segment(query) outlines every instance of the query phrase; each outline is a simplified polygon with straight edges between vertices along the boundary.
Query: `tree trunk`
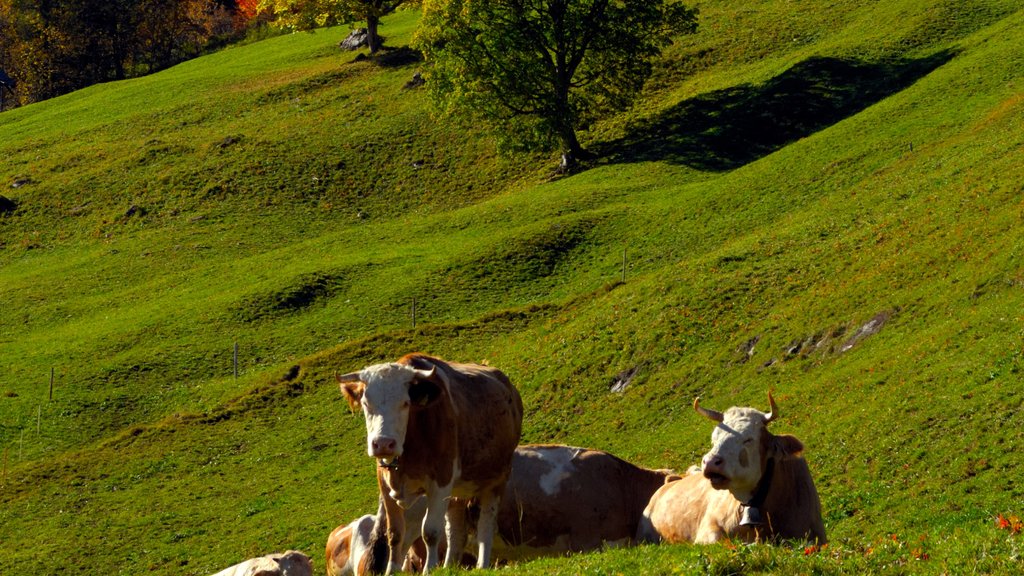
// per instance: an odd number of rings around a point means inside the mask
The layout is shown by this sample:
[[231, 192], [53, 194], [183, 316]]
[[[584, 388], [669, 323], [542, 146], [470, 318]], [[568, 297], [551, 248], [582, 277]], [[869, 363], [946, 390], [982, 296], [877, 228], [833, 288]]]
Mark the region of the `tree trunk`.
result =
[[367, 15], [367, 43], [371, 55], [376, 54], [382, 46], [378, 32], [379, 22], [379, 17], [373, 14]]
[[558, 172], [564, 174], [573, 173], [578, 167], [579, 161], [591, 157], [590, 153], [583, 149], [577, 138], [575, 130], [571, 123], [566, 122], [559, 130], [559, 138], [561, 145], [562, 157]]
[[[554, 121], [562, 152], [562, 160], [557, 172], [561, 174], [568, 174], [574, 172], [578, 167], [579, 160], [590, 156], [579, 143], [574, 126], [575, 119], [570, 102], [570, 89], [573, 72], [567, 68], [567, 62], [563, 39], [555, 53], [556, 74], [555, 81], [555, 112], [554, 117], [549, 119]], [[552, 16], [556, 24], [556, 28], [560, 26], [560, 17]], [[565, 36], [560, 33], [556, 33], [556, 37]]]

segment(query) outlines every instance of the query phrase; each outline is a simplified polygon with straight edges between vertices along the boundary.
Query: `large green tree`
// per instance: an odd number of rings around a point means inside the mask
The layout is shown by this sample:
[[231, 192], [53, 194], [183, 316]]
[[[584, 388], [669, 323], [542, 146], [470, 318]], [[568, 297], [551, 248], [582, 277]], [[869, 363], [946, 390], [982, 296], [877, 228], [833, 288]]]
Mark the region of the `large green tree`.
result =
[[274, 15], [276, 24], [300, 30], [308, 30], [318, 27], [363, 22], [367, 23], [367, 43], [371, 54], [375, 53], [383, 46], [378, 30], [381, 18], [391, 13], [404, 4], [414, 4], [419, 0], [260, 0], [259, 6], [261, 10], [270, 12]]
[[483, 120], [497, 131], [509, 145], [531, 148], [559, 146], [562, 153], [562, 169], [568, 171], [586, 154], [578, 139], [576, 132], [604, 114], [628, 107], [641, 90], [652, 69], [652, 61], [675, 35], [695, 31], [697, 10], [663, 0], [429, 0], [424, 3], [424, 17], [415, 42], [431, 65], [426, 75], [431, 92], [444, 111]]

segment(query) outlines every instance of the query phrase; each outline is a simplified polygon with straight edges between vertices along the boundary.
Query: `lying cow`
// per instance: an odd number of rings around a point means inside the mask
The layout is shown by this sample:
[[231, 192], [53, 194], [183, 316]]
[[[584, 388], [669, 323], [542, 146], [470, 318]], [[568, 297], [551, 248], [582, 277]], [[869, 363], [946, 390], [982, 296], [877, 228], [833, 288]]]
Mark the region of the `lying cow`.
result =
[[[546, 555], [561, 555], [632, 543], [644, 509], [652, 494], [667, 481], [678, 477], [669, 471], [643, 469], [603, 451], [553, 445], [524, 445], [516, 449], [512, 464], [512, 472], [501, 501], [498, 516], [498, 537], [494, 539], [493, 557], [497, 562], [518, 561]], [[369, 548], [369, 529], [373, 517], [368, 515], [350, 525], [338, 527], [332, 533], [327, 546], [329, 576], [359, 573], [356, 567]], [[416, 569], [423, 564], [416, 526], [416, 510], [422, 518], [422, 506], [414, 505], [406, 513], [406, 541], [416, 541], [407, 559], [406, 568]], [[332, 561], [338, 567], [331, 572]]]
[[288, 551], [282, 554], [273, 554], [248, 560], [219, 572], [212, 576], [312, 576], [313, 571], [311, 562], [308, 556], [300, 552], [294, 551]]
[[374, 524], [374, 516], [367, 514], [349, 524], [340, 526], [334, 529], [329, 536], [326, 545], [326, 570], [327, 576], [339, 576], [363, 573], [358, 567], [360, 562], [366, 553], [369, 540]]
[[638, 533], [639, 540], [653, 541], [711, 543], [727, 537], [749, 542], [783, 539], [801, 539], [820, 544], [827, 542], [819, 498], [805, 460], [801, 456], [803, 444], [791, 435], [771, 435], [766, 425], [779, 417], [779, 411], [769, 392], [770, 413], [765, 414], [751, 408], [731, 408], [724, 413], [702, 408], [696, 398], [694, 402], [695, 411], [718, 423], [712, 435], [712, 449], [703, 457], [701, 469], [694, 468], [682, 479], [667, 484], [655, 493], [645, 511]]
[[[388, 557], [386, 542], [379, 553], [381, 557], [374, 564], [371, 540], [375, 524], [376, 516], [367, 514], [349, 524], [339, 526], [332, 531], [328, 538], [326, 546], [327, 576], [359, 575], [366, 574], [375, 564], [386, 565]], [[425, 548], [421, 537], [421, 526], [426, 510], [426, 497], [417, 497], [409, 508], [404, 509], [405, 541], [412, 542], [417, 552], [411, 550], [403, 565], [403, 571], [422, 571]], [[382, 504], [377, 515], [381, 522], [386, 523], [386, 515]], [[443, 539], [438, 550], [442, 553], [447, 550], [446, 543]], [[416, 560], [420, 564], [412, 564]]]
[[[377, 521], [370, 545], [385, 535], [389, 550], [387, 573], [399, 569], [411, 543], [405, 540], [404, 512], [421, 494], [426, 496], [426, 511], [422, 525], [423, 538], [427, 547], [425, 573], [438, 564], [438, 545], [445, 535], [448, 545], [445, 566], [451, 566], [461, 559], [465, 538], [465, 502], [472, 498], [480, 502], [478, 567], [488, 567], [498, 506], [511, 470], [512, 456], [520, 436], [523, 410], [520, 394], [501, 371], [487, 366], [450, 363], [420, 354], [409, 354], [396, 362], [370, 366], [358, 372], [338, 377], [341, 388], [353, 409], [362, 408], [367, 425], [367, 453], [378, 460], [378, 484], [386, 522]], [[375, 564], [368, 569], [378, 571], [384, 568]]]
[[558, 555], [632, 543], [645, 507], [653, 493], [666, 483], [666, 479], [679, 478], [669, 471], [643, 469], [603, 451], [554, 445], [527, 445], [517, 448], [513, 463], [512, 475], [507, 485], [498, 517], [498, 536], [494, 543], [496, 559], [508, 561], [518, 561], [546, 555]]

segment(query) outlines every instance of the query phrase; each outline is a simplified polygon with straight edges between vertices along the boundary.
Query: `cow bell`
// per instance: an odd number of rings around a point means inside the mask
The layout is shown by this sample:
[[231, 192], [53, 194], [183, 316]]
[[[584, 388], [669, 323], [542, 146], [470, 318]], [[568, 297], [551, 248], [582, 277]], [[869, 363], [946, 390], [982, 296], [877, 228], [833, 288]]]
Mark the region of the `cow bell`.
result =
[[743, 506], [742, 509], [740, 522], [740, 526], [760, 526], [765, 525], [759, 508], [750, 506]]

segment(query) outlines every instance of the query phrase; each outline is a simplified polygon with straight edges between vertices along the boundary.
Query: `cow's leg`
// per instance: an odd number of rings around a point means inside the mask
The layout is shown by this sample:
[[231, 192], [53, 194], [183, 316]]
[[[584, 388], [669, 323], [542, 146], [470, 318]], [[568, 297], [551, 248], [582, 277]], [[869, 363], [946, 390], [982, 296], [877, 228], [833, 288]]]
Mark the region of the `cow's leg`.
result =
[[466, 521], [466, 502], [458, 499], [450, 499], [447, 507], [446, 522], [447, 552], [445, 562], [445, 567], [460, 566], [467, 536]]
[[405, 535], [405, 544], [409, 550], [405, 557], [403, 565], [403, 572], [421, 572], [425, 563], [426, 549], [421, 533], [426, 507], [426, 497], [416, 497], [412, 504], [406, 508], [404, 514], [406, 530]]
[[379, 506], [370, 535], [366, 544], [366, 548], [361, 554], [357, 554], [356, 550], [352, 550], [355, 565], [354, 572], [361, 575], [366, 574], [374, 575], [387, 573], [390, 546], [388, 540], [386, 507], [384, 503], [383, 496], [379, 496]]
[[423, 519], [422, 530], [422, 537], [426, 546], [426, 559], [423, 571], [424, 575], [439, 564], [439, 545], [441, 538], [444, 533], [447, 502], [450, 497], [452, 489], [452, 483], [445, 487], [431, 486], [426, 495], [426, 512]]
[[480, 514], [477, 526], [478, 549], [477, 562], [477, 568], [489, 568], [491, 552], [495, 531], [500, 500], [500, 487], [492, 490], [487, 490], [479, 495]]
[[712, 544], [724, 539], [726, 533], [724, 529], [711, 514], [705, 513], [704, 517], [699, 524], [694, 537], [694, 542], [698, 544]]
[[392, 490], [379, 467], [377, 476], [380, 500], [380, 504], [378, 512], [378, 522], [381, 515], [381, 507], [386, 519], [386, 534], [389, 554], [386, 574], [392, 574], [401, 570], [409, 543], [405, 539], [405, 512], [391, 495]]
[[404, 510], [389, 496], [385, 496], [384, 500], [387, 516], [387, 535], [389, 547], [389, 554], [387, 574], [393, 574], [401, 570], [408, 545], [404, 538], [405, 530]]

